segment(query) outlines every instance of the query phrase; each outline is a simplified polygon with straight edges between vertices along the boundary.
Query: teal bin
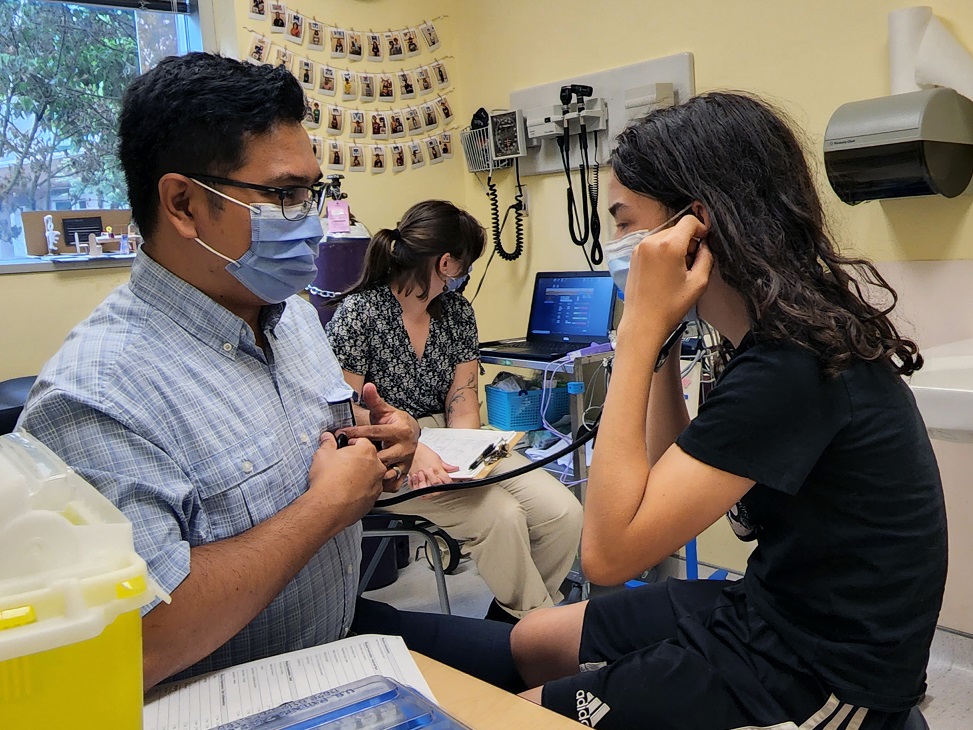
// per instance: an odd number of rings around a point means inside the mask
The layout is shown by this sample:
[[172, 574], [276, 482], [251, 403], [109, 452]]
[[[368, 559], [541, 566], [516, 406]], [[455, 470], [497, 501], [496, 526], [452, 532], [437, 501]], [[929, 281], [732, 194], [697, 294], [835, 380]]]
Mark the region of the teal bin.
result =
[[[542, 428], [541, 403], [544, 392], [540, 389], [515, 392], [501, 390], [493, 386], [485, 385], [488, 421], [491, 426], [504, 430], [528, 431]], [[552, 423], [569, 413], [569, 396], [567, 387], [562, 385], [550, 390], [547, 395], [549, 399], [546, 414], [547, 422]]]

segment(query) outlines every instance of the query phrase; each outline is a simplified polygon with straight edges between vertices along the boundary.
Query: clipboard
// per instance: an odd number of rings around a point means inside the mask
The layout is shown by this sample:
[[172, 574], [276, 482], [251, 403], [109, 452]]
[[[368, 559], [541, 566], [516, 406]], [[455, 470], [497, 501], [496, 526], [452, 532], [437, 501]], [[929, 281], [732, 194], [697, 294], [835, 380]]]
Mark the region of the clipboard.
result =
[[418, 441], [438, 454], [443, 461], [460, 467], [460, 471], [452, 475], [454, 480], [459, 481], [484, 478], [491, 472], [503, 457], [487, 459], [475, 469], [471, 469], [472, 462], [480, 456], [487, 447], [495, 446], [506, 455], [523, 437], [523, 431], [501, 431], [484, 429], [423, 428]]

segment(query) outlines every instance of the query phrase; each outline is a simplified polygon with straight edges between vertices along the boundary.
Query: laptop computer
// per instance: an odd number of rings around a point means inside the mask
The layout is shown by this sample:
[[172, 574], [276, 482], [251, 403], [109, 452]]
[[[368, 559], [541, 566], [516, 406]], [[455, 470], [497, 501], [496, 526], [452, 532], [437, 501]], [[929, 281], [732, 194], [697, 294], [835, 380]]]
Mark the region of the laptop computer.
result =
[[549, 362], [560, 358], [571, 352], [596, 343], [609, 342], [609, 332], [613, 322], [616, 290], [608, 271], [579, 271], [575, 272], [539, 272], [535, 276], [527, 333], [525, 337], [481, 343], [480, 356], [544, 361]]

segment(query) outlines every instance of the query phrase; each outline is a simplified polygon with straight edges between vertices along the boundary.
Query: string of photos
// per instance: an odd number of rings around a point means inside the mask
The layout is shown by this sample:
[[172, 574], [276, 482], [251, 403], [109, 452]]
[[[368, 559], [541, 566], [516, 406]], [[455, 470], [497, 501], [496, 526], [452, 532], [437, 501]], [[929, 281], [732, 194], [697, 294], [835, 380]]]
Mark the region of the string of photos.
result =
[[[252, 36], [246, 59], [249, 63], [284, 65], [309, 93], [304, 125], [311, 131], [311, 143], [317, 160], [328, 169], [378, 174], [389, 170], [396, 173], [453, 158], [453, 110], [447, 96], [450, 90], [450, 78], [445, 64], [441, 58], [410, 68], [354, 71], [297, 54], [288, 43], [353, 61], [396, 61], [421, 55], [420, 38], [430, 52], [440, 48], [441, 42], [433, 22], [425, 21], [418, 26], [379, 32], [343, 28], [324, 23], [284, 4], [251, 0], [250, 18], [270, 21], [270, 35], [248, 28]], [[385, 104], [416, 99], [415, 103], [385, 110], [354, 108], [335, 103], [339, 101]], [[372, 141], [403, 140], [386, 145], [360, 142], [369, 136]], [[330, 138], [345, 134], [352, 142]], [[287, 43], [282, 43], [274, 34], [281, 34]], [[330, 137], [322, 137], [316, 130], [322, 130]]]

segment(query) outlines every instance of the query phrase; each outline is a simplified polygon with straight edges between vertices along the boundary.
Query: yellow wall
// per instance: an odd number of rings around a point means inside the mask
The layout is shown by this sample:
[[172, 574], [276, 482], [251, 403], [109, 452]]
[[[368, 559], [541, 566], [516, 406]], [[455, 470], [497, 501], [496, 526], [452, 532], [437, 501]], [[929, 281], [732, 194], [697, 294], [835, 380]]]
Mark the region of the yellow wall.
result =
[[70, 330], [83, 319], [116, 287], [127, 281], [130, 270], [126, 268], [84, 270], [46, 273], [0, 274], [0, 336], [2, 351], [0, 358], [0, 380], [28, 375], [36, 375], [41, 367], [57, 350]]

